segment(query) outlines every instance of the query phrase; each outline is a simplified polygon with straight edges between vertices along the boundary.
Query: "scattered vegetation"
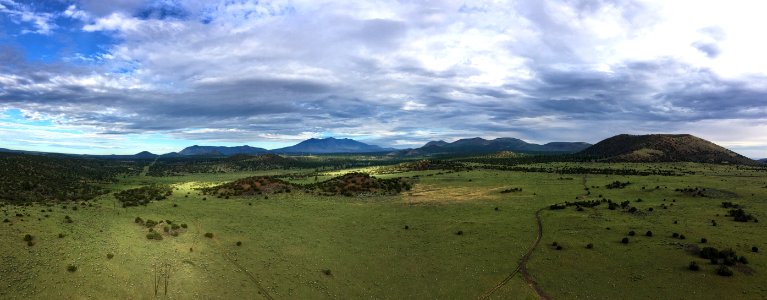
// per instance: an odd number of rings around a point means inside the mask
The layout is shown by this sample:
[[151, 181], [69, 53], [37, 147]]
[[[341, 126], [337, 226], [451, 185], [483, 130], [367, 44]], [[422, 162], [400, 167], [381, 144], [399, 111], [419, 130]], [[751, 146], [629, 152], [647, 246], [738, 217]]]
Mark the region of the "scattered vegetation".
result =
[[155, 184], [127, 190], [114, 193], [115, 198], [121, 202], [122, 202], [123, 207], [137, 206], [142, 205], [146, 206], [148, 204], [152, 201], [156, 201], [163, 200], [172, 195], [172, 189], [170, 186], [162, 185], [153, 185]]

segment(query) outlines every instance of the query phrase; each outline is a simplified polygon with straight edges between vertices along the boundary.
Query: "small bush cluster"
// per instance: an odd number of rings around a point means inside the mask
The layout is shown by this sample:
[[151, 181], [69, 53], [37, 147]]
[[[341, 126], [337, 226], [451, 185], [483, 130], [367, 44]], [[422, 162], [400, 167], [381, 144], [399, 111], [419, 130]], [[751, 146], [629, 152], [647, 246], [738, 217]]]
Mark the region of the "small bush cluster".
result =
[[630, 182], [625, 182], [615, 181], [611, 183], [606, 185], [606, 188], [611, 189], [622, 189], [631, 184]]
[[737, 208], [739, 209], [731, 209], [728, 214], [728, 216], [733, 217], [733, 220], [740, 222], [748, 222], [753, 220], [754, 222], [758, 222], [758, 219], [756, 218], [752, 215], [745, 212], [742, 208]]
[[213, 233], [207, 232], [209, 233], [205, 233], [204, 236], [207, 238], [213, 238], [214, 234], [213, 236]]
[[148, 204], [152, 201], [162, 200], [172, 195], [172, 187], [165, 185], [151, 185], [122, 191], [114, 193], [114, 197], [119, 201], [122, 202], [123, 207], [137, 206], [142, 205], [146, 206]]
[[146, 236], [147, 239], [154, 240], [161, 240], [163, 239], [162, 235], [158, 232], [154, 231], [150, 231]]

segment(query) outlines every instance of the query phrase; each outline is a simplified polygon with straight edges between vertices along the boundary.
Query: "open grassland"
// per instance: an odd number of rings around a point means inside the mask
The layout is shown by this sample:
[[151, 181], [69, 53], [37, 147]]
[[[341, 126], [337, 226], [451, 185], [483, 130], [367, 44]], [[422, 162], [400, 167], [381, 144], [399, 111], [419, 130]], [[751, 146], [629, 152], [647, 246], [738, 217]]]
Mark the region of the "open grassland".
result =
[[[43, 299], [119, 298], [124, 299], [174, 298], [236, 299], [409, 298], [475, 299], [497, 287], [489, 298], [508, 299], [534, 299], [538, 297], [519, 274], [500, 284], [516, 267], [537, 236], [535, 212], [542, 208], [543, 237], [526, 267], [543, 292], [554, 299], [587, 298], [599, 299], [616, 298], [717, 299], [767, 299], [767, 262], [762, 251], [766, 251], [767, 172], [726, 166], [687, 164], [638, 164], [552, 163], [523, 166], [552, 169], [546, 172], [525, 172], [476, 168], [465, 170], [396, 170], [381, 166], [328, 171], [300, 169], [186, 175], [169, 177], [131, 176], [104, 187], [117, 192], [153, 184], [173, 187], [173, 195], [145, 206], [123, 207], [111, 193], [86, 202], [2, 206], [0, 230], [0, 298]], [[196, 188], [216, 185], [251, 176], [274, 175], [293, 183], [309, 184], [354, 171], [366, 172], [380, 178], [408, 177], [414, 181], [413, 188], [398, 195], [362, 197], [320, 196], [296, 190], [288, 193], [221, 198], [201, 194]], [[718, 276], [709, 261], [692, 254], [690, 249], [707, 247], [730, 248], [748, 259], [748, 265], [735, 264], [732, 277]], [[620, 208], [611, 211], [606, 203], [577, 210], [574, 205], [558, 210], [547, 209], [551, 204], [598, 199], [630, 202], [636, 213]], [[581, 174], [569, 171], [578, 168], [628, 170], [670, 170], [681, 176], [598, 174]], [[721, 203], [733, 202], [760, 219], [758, 223], [733, 221]], [[163, 222], [153, 227], [163, 240], [147, 239], [148, 227], [134, 222], [136, 218]], [[676, 188], [707, 188], [706, 197], [680, 192]], [[163, 232], [168, 220], [187, 227]], [[609, 189], [605, 186], [616, 181], [630, 183], [623, 188]], [[694, 260], [702, 267], [696, 273], [686, 268]], [[760, 247], [762, 252], [751, 253], [752, 246]], [[685, 235], [685, 239], [671, 237], [673, 233]], [[31, 246], [23, 238], [32, 235]], [[161, 279], [155, 290], [155, 278]]]

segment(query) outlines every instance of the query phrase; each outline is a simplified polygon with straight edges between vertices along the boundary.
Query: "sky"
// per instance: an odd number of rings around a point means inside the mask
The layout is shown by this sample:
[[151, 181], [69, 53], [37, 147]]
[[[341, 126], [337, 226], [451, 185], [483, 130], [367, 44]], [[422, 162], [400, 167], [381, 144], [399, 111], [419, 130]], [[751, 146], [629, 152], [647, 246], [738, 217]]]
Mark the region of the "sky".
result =
[[0, 147], [39, 151], [97, 154], [130, 154], [145, 150], [157, 153], [176, 151], [191, 145], [247, 145], [271, 148], [287, 146], [312, 137], [352, 138], [368, 143], [397, 148], [418, 147], [431, 140], [514, 137], [531, 142], [578, 141], [594, 143], [616, 134], [691, 133], [756, 159], [767, 156], [767, 41], [764, 37], [766, 1], [614, 1], [610, 0], [452, 1], [342, 1], [308, 0], [247, 1], [101, 0], [0, 0]]

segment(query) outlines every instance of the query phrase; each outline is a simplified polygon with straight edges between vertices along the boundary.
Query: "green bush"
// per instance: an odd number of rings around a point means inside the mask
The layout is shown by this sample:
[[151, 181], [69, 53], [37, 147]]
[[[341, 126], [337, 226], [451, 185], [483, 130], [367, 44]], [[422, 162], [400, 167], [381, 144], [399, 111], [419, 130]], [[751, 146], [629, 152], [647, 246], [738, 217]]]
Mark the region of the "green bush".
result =
[[145, 223], [144, 223], [147, 228], [152, 228], [158, 224], [159, 223], [155, 221], [150, 219], [147, 219]]
[[628, 237], [624, 237], [621, 241], [621, 243], [626, 244], [630, 243], [629, 242], [629, 241]]
[[70, 272], [74, 272], [78, 270], [77, 266], [71, 264], [67, 266], [67, 271]]
[[652, 231], [647, 231], [645, 235], [648, 237], [652, 237], [653, 235]]
[[586, 245], [586, 249], [593, 249], [593, 245], [594, 247], [593, 243], [590, 243]]
[[694, 271], [698, 271], [700, 268], [697, 262], [693, 261], [689, 263], [688, 269]]
[[213, 233], [207, 232], [209, 233], [205, 233], [204, 236], [208, 238], [213, 238]]
[[23, 239], [25, 242], [29, 242], [33, 240], [33, 236], [29, 235], [31, 234], [26, 234]]
[[242, 242], [241, 241], [237, 241], [236, 244], [237, 246], [241, 246], [242, 244]]
[[718, 268], [717, 269], [717, 274], [721, 276], [726, 276], [726, 277], [734, 275], [733, 274], [733, 272], [726, 266], [722, 265]]
[[144, 224], [144, 222], [142, 218], [138, 217], [136, 217], [134, 221], [135, 223], [140, 224]]
[[633, 230], [629, 232], [628, 235], [631, 236], [635, 236], [635, 230], [634, 232]]
[[759, 248], [755, 246], [754, 246], [751, 248], [752, 252], [757, 253], [759, 250]]
[[163, 238], [161, 234], [155, 231], [151, 231], [153, 232], [150, 232], [146, 235], [147, 239], [148, 239], [153, 240], [151, 239], [158, 240], [162, 240]]
[[707, 239], [705, 238], [701, 238], [701, 241], [699, 242], [703, 243], [707, 243]]
[[114, 254], [110, 253], [108, 253], [107, 256], [108, 259], [112, 259], [114, 256]]
[[186, 223], [182, 223], [180, 226], [182, 227], [180, 228], [185, 228], [186, 229], [187, 228], [187, 224]]

